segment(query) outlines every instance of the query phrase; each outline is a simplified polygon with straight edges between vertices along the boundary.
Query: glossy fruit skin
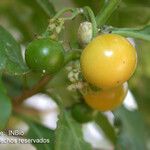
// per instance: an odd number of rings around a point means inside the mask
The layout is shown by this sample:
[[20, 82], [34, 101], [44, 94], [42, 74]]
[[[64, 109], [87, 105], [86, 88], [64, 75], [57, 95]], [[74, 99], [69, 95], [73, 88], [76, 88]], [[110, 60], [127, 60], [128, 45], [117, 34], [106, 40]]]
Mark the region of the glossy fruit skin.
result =
[[94, 112], [89, 106], [84, 103], [77, 103], [79, 104], [75, 104], [71, 110], [71, 113], [74, 119], [79, 122], [81, 123], [85, 123], [93, 120], [94, 116]]
[[25, 58], [26, 62], [29, 67], [30, 68], [34, 71], [44, 73], [51, 74], [55, 73], [62, 67], [64, 60], [64, 54], [62, 45], [56, 41], [52, 40], [48, 38], [42, 38], [44, 39], [39, 39], [35, 40], [28, 45], [25, 54]]
[[88, 82], [98, 87], [103, 89], [107, 89], [115, 87], [122, 84], [128, 80], [131, 77], [135, 70], [137, 63], [137, 54], [135, 49], [130, 43], [127, 39], [119, 35], [113, 34], [104, 34], [99, 36], [94, 39], [86, 46], [81, 55], [80, 63], [81, 65], [81, 70], [84, 77]]
[[128, 85], [129, 84], [125, 83], [124, 84], [119, 86], [112, 89], [96, 91], [88, 91], [83, 94], [84, 99], [87, 104], [92, 108], [96, 110], [103, 111], [113, 110], [119, 106], [120, 105], [121, 105], [124, 99], [127, 94], [128, 90]]

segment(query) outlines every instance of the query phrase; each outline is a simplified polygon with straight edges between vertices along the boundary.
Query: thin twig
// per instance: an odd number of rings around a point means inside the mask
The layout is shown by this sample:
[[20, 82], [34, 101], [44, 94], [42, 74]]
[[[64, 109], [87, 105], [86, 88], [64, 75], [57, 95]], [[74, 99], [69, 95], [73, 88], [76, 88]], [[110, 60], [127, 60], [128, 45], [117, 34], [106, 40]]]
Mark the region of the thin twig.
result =
[[98, 14], [97, 13], [96, 19], [98, 27], [100, 27], [104, 25], [108, 19], [117, 8], [121, 1], [122, 0], [109, 0], [108, 3], [107, 2]]
[[46, 85], [50, 80], [52, 78], [48, 75], [45, 75], [39, 82], [34, 85], [31, 89], [23, 91], [21, 95], [13, 98], [13, 102], [15, 106], [15, 104], [20, 104], [26, 99], [40, 92]]

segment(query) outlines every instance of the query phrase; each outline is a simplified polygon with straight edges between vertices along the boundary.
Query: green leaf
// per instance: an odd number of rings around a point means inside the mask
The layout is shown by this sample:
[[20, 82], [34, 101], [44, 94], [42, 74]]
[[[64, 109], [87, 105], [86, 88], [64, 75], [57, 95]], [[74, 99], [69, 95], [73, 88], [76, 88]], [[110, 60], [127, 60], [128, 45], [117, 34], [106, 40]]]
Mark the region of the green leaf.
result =
[[138, 111], [129, 111], [123, 107], [121, 107], [115, 112], [115, 116], [119, 118], [122, 122], [122, 128], [121, 128], [117, 144], [116, 149], [116, 150], [120, 149], [123, 150], [131, 149], [132, 150], [144, 150], [146, 149], [145, 144], [145, 128], [144, 121], [140, 115]]
[[150, 25], [147, 25], [141, 28], [112, 28], [112, 33], [118, 34], [129, 37], [136, 38], [144, 40], [150, 41]]
[[56, 131], [55, 138], [55, 150], [63, 150], [61, 149], [68, 150], [92, 150], [91, 146], [83, 140], [82, 130], [82, 126], [74, 120], [72, 119], [70, 114], [64, 111], [61, 115], [60, 113], [58, 124]]
[[[55, 12], [54, 8], [53, 10], [53, 5], [47, 0], [31, 0], [33, 1], [25, 0], [12, 0], [14, 1], [9, 1], [6, 3], [1, 3], [0, 8], [0, 18], [5, 18], [6, 21], [10, 28], [15, 29], [15, 31], [21, 35], [21, 38], [18, 40], [21, 42], [24, 44], [25, 44], [31, 41], [35, 36], [36, 35], [42, 34], [45, 30], [48, 24], [48, 19], [53, 16], [54, 16]], [[47, 1], [47, 6], [46, 4]]]
[[6, 91], [1, 80], [0, 81], [0, 130], [3, 130], [5, 127], [11, 114], [12, 107], [11, 102], [9, 98], [6, 94]]
[[21, 50], [19, 45], [15, 40], [10, 33], [8, 33], [1, 25], [0, 28], [0, 71], [2, 71], [9, 74], [18, 75], [25, 74], [28, 70], [28, 69], [24, 62], [23, 61], [21, 53]]
[[30, 127], [28, 132], [26, 136], [27, 138], [32, 139], [44, 139], [48, 142], [44, 143], [39, 143], [33, 144], [37, 149], [38, 150], [53, 150], [54, 148], [54, 131], [38, 123], [31, 121], [27, 121], [27, 122], [29, 126]]
[[20, 95], [20, 94], [22, 91], [24, 87], [23, 83], [24, 85], [24, 80], [22, 79], [25, 79], [21, 76], [16, 76], [6, 75], [6, 74], [2, 76], [2, 80], [5, 85], [6, 91], [7, 89], [7, 95], [8, 93], [9, 97], [14, 97]]
[[95, 123], [96, 121], [97, 125], [99, 125], [105, 134], [108, 139], [114, 144], [116, 143], [117, 137], [117, 136], [113, 127], [109, 122], [107, 118], [101, 113], [98, 113], [95, 118]]
[[52, 16], [55, 14], [55, 10], [52, 4], [49, 0], [36, 0], [36, 1], [43, 9], [47, 14], [47, 15]]
[[[30, 26], [28, 26], [27, 18], [29, 18], [28, 12], [25, 12], [26, 9], [26, 11], [30, 9], [25, 8], [27, 7], [22, 7], [24, 6], [17, 4], [19, 5], [15, 7], [20, 7], [18, 8], [22, 11], [17, 10], [11, 6], [7, 6], [6, 8], [3, 8], [3, 5], [1, 9], [0, 7], [0, 15], [6, 19], [7, 19], [9, 26], [13, 26], [11, 27], [17, 29], [17, 31], [19, 31], [22, 36], [21, 37], [19, 40], [19, 42], [26, 41], [31, 41], [32, 38], [33, 40], [33, 34], [31, 28], [32, 28], [30, 24]], [[21, 19], [24, 17], [22, 17], [23, 15], [26, 19], [26, 20]], [[16, 3], [15, 5], [17, 5]]]

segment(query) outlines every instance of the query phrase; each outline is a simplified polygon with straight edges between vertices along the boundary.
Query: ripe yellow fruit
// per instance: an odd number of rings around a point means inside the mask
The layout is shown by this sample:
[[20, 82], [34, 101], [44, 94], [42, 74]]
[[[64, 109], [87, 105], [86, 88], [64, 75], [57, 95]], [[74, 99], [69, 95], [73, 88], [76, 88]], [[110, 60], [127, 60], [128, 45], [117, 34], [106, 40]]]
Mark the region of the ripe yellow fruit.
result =
[[90, 42], [83, 51], [81, 55], [80, 63], [81, 65], [81, 70], [84, 77], [88, 82], [98, 87], [103, 89], [107, 89], [119, 86], [125, 82], [131, 77], [135, 70], [137, 63], [137, 55], [136, 50], [130, 43], [127, 39], [119, 35], [113, 34], [104, 34], [97, 37]]
[[84, 99], [87, 104], [92, 108], [97, 110], [104, 111], [112, 110], [116, 108], [120, 105], [121, 105], [124, 99], [127, 94], [128, 89], [128, 85], [129, 84], [125, 83], [121, 85], [112, 89], [96, 91], [91, 91], [91, 90], [84, 93], [83, 94]]

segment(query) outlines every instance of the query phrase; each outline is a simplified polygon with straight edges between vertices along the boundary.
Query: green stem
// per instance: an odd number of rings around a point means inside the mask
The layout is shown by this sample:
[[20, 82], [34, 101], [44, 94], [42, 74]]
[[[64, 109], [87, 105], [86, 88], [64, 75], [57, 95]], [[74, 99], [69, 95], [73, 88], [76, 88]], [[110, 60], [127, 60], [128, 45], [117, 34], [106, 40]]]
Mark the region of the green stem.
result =
[[123, 28], [122, 29], [112, 30], [112, 33], [117, 34], [128, 37], [136, 38], [144, 40], [150, 41], [150, 36], [143, 33], [143, 35], [140, 31], [139, 33], [137, 29], [137, 31], [133, 29]]
[[118, 6], [121, 0], [108, 0], [110, 1], [106, 4], [104, 6], [101, 11], [97, 14], [96, 19], [96, 20], [98, 27], [99, 27], [103, 26], [111, 15], [116, 9]]
[[[65, 8], [61, 10], [50, 20], [53, 22], [55, 22], [59, 17], [60, 19], [60, 16], [62, 20], [63, 22], [67, 20], [72, 20], [73, 19], [78, 15], [82, 13], [80, 9], [78, 8]], [[42, 35], [42, 37], [49, 37], [50, 33], [49, 28], [49, 24], [46, 30]], [[72, 16], [66, 17], [61, 17], [61, 16], [65, 14], [67, 12], [72, 12], [71, 15]], [[50, 23], [51, 25], [51, 22]]]
[[44, 76], [43, 76], [41, 80], [37, 83], [30, 89], [23, 91], [22, 94], [13, 98], [11, 99], [13, 99], [13, 103], [14, 105], [18, 104], [22, 104], [23, 101], [28, 98], [40, 92], [48, 83], [51, 79], [51, 76], [47, 75], [46, 75]]
[[99, 111], [95, 117], [95, 121], [97, 125], [101, 127], [101, 128], [104, 132], [107, 138], [111, 140], [110, 141], [114, 144], [116, 144], [117, 138], [115, 131], [113, 127], [109, 122], [107, 118], [108, 117], [106, 117], [101, 113]]
[[70, 17], [65, 18], [63, 19], [69, 20], [73, 19], [75, 17], [79, 14], [81, 13], [79, 9], [77, 8], [65, 8], [61, 10], [53, 17], [54, 20], [58, 18], [62, 15], [67, 12], [72, 12], [72, 16]]
[[80, 58], [81, 52], [81, 50], [71, 50], [73, 51], [66, 52], [65, 57], [65, 62], [64, 63], [65, 65], [71, 61], [75, 60]]
[[65, 8], [63, 9], [58, 12], [57, 13], [53, 18], [54, 20], [60, 17], [60, 16], [68, 11], [73, 11], [73, 8]]
[[71, 16], [69, 17], [64, 18], [64, 20], [72, 20], [73, 19], [78, 15], [82, 13], [79, 8], [75, 8], [77, 9], [74, 9]]
[[96, 36], [98, 31], [97, 27], [97, 23], [95, 19], [95, 16], [93, 12], [90, 7], [86, 6], [87, 7], [84, 7], [87, 11], [92, 23], [93, 33], [93, 37], [95, 37]]

